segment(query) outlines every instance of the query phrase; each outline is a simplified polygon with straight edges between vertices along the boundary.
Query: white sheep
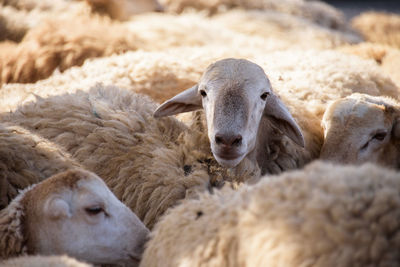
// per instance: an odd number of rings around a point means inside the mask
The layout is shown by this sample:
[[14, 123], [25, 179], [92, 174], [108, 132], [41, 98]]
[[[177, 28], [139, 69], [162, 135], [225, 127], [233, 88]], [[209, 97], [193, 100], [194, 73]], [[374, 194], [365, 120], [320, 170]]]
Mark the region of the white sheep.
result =
[[155, 226], [148, 243], [140, 266], [194, 266], [309, 266], [398, 266], [400, 262], [400, 174], [371, 164], [360, 166], [350, 166], [334, 165], [322, 162], [316, 162], [299, 171], [287, 172], [278, 176], [269, 177], [252, 186], [244, 186], [237, 191], [227, 190], [213, 194], [202, 194], [196, 199], [186, 200], [178, 206], [168, 211]]
[[247, 9], [252, 9], [271, 10], [304, 18], [322, 26], [343, 31], [351, 31], [349, 26], [346, 21], [343, 13], [337, 9], [330, 5], [320, 1], [292, 0], [160, 0], [161, 4], [163, 4], [168, 11], [177, 12], [181, 12], [188, 8], [192, 8], [196, 9], [209, 11], [210, 13], [214, 13], [220, 10], [224, 11], [228, 8], [235, 7], [239, 7]]
[[198, 129], [203, 126], [194, 120], [194, 127], [188, 127], [174, 118], [156, 119], [151, 116], [157, 105], [147, 97], [114, 87], [97, 86], [88, 92], [79, 91], [74, 94], [68, 94], [46, 98], [39, 98], [35, 101], [26, 104], [13, 113], [1, 113], [2, 121], [12, 121], [59, 145], [84, 167], [102, 177], [116, 196], [134, 211], [143, 221], [150, 228], [165, 210], [196, 190], [206, 190], [208, 185], [217, 185], [224, 180], [235, 180], [237, 176], [246, 179], [259, 176], [259, 168], [251, 161], [244, 161], [234, 170], [228, 170], [219, 166], [212, 156], [206, 134]]
[[22, 191], [18, 197], [14, 199], [8, 207], [0, 211], [0, 258], [5, 259], [16, 256], [29, 254], [58, 255], [66, 254], [78, 259], [96, 264], [138, 264], [149, 232], [137, 216], [133, 213], [115, 197], [100, 178], [94, 174], [83, 170], [71, 170], [53, 176], [34, 186]]
[[399, 148], [400, 140], [400, 103], [394, 99], [386, 97], [376, 97], [363, 94], [353, 94], [345, 98], [334, 101], [327, 108], [322, 121], [324, 129], [324, 143], [320, 154], [321, 159], [329, 160], [344, 164], [360, 164], [366, 162], [372, 162], [395, 168], [400, 168], [400, 152]]
[[[299, 167], [310, 159], [318, 156], [323, 140], [323, 129], [319, 125], [328, 102], [358, 92], [374, 95], [385, 95], [397, 97], [398, 89], [393, 83], [390, 78], [383, 74], [375, 62], [365, 60], [336, 51], [296, 50], [267, 53], [262, 57], [257, 56], [258, 50], [229, 49], [216, 46], [207, 46], [199, 48], [183, 48], [162, 52], [136, 52], [88, 62], [81, 68], [75, 68], [33, 85], [18, 85], [12, 84], [3, 86], [0, 92], [0, 106], [7, 110], [15, 110], [16, 105], [33, 99], [32, 93], [42, 96], [71, 92], [81, 89], [85, 90], [98, 81], [114, 84], [138, 92], [148, 94], [159, 101], [165, 100], [187, 87], [194, 85], [199, 79], [207, 65], [220, 58], [232, 55], [253, 59], [266, 71], [274, 89], [292, 113], [304, 132], [307, 150], [310, 155], [304, 155], [305, 151], [291, 145], [275, 146], [270, 153], [280, 152], [286, 154], [287, 161], [276, 164], [268, 171], [272, 173], [279, 172], [283, 169]], [[285, 136], [282, 145], [290, 141]], [[302, 158], [304, 163], [295, 161]]]
[[89, 267], [93, 265], [82, 262], [80, 262], [70, 257], [64, 255], [62, 256], [23, 256], [12, 258], [8, 260], [0, 261], [0, 265], [3, 267]]
[[[212, 152], [214, 157], [222, 166], [235, 167], [245, 158], [257, 162], [263, 173], [271, 169], [271, 162], [282, 157], [280, 149], [286, 145], [281, 144], [283, 135], [287, 136], [300, 148], [305, 146], [302, 132], [285, 105], [272, 90], [269, 80], [261, 67], [247, 60], [241, 59], [223, 59], [212, 64], [206, 69], [198, 83], [191, 88], [186, 90], [162, 104], [154, 113], [154, 117], [162, 117], [203, 108]], [[293, 159], [296, 163], [303, 164], [307, 161], [299, 157]]]
[[[305, 48], [329, 48], [355, 42], [359, 39], [351, 34], [330, 30], [293, 16], [276, 12], [257, 12], [257, 16], [240, 11], [235, 11], [215, 18], [209, 18], [199, 14], [188, 14], [177, 16], [166, 14], [152, 14], [136, 16], [130, 21], [123, 23], [111, 22], [103, 17], [89, 16], [74, 16], [73, 20], [69, 17], [57, 16], [53, 15], [46, 19], [38, 19], [42, 22], [36, 27], [28, 31], [23, 40], [15, 46], [13, 50], [0, 51], [0, 83], [23, 82], [33, 82], [48, 77], [56, 69], [63, 71], [71, 66], [80, 65], [88, 58], [108, 56], [112, 54], [139, 49], [154, 51], [180, 46], [208, 45], [215, 44], [223, 45], [230, 43], [237, 47], [254, 47], [263, 52], [280, 50], [292, 47]], [[10, 21], [16, 20], [14, 14], [10, 14]], [[86, 25], [85, 29], [80, 29], [82, 24]], [[22, 15], [28, 18], [33, 15]], [[60, 24], [64, 27], [55, 27]]]
[[57, 145], [14, 124], [0, 124], [0, 209], [8, 205], [11, 200], [17, 196], [18, 191], [37, 183], [57, 173], [76, 168], [80, 166], [68, 153], [64, 151]]

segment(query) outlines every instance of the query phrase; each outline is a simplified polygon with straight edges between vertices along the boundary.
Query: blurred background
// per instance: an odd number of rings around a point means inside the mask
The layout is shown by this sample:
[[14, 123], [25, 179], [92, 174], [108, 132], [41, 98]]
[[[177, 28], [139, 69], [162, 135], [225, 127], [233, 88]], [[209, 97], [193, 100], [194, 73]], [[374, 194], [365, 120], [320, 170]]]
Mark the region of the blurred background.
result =
[[345, 13], [348, 18], [352, 18], [362, 12], [371, 11], [378, 11], [391, 12], [400, 13], [400, 0], [383, 0], [379, 1], [375, 0], [326, 0], [325, 2], [334, 6], [340, 9]]

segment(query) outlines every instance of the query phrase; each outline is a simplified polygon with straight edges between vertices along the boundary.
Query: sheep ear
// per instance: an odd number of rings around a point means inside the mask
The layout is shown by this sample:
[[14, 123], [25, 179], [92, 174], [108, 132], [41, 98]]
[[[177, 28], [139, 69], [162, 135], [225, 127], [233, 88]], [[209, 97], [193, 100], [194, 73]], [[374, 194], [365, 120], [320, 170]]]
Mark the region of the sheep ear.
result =
[[65, 200], [59, 197], [53, 197], [49, 199], [45, 203], [44, 207], [44, 211], [46, 215], [55, 220], [62, 218], [69, 218], [72, 216], [69, 205]]
[[165, 102], [158, 107], [154, 113], [153, 116], [157, 118], [160, 117], [168, 116], [200, 109], [202, 108], [202, 99], [198, 92], [198, 85], [196, 85], [182, 92], [170, 99]]
[[269, 119], [274, 125], [286, 135], [297, 144], [302, 147], [306, 146], [305, 145], [303, 135], [298, 125], [282, 101], [275, 95], [271, 93], [267, 100], [263, 115]]

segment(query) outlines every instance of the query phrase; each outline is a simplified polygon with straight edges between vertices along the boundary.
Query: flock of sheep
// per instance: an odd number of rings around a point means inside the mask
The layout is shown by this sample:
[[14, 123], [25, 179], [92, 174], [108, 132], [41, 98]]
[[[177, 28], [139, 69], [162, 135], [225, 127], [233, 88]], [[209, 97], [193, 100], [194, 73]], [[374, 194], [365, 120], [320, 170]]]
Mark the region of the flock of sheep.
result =
[[400, 166], [400, 15], [367, 12], [348, 22], [340, 11], [322, 2], [301, 0], [129, 0], [0, 0], [0, 266], [86, 266], [95, 265], [150, 266], [398, 266], [400, 262], [400, 174], [396, 171]]

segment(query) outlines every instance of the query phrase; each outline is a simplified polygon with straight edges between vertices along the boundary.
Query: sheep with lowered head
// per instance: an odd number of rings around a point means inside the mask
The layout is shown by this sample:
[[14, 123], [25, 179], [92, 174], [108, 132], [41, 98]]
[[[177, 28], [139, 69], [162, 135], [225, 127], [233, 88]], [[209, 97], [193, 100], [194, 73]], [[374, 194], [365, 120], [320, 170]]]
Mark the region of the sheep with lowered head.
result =
[[252, 186], [243, 186], [237, 191], [228, 190], [211, 194], [201, 194], [198, 199], [186, 200], [180, 205], [168, 211], [155, 226], [148, 243], [140, 267], [157, 266], [273, 266], [398, 266], [400, 262], [400, 174], [371, 164], [361, 166], [350, 166], [334, 165], [322, 162], [314, 162], [302, 170], [283, 173], [279, 176], [269, 177]]
[[334, 101], [329, 105], [324, 115], [322, 122], [324, 129], [325, 140], [321, 151], [320, 158], [344, 164], [360, 164], [366, 162], [372, 162], [394, 168], [400, 168], [400, 103], [394, 99], [387, 97], [380, 96], [376, 97], [363, 94], [353, 94], [345, 98]]
[[33, 184], [35, 184], [57, 173], [80, 167], [78, 163], [74, 161], [70, 155], [55, 144], [35, 134], [13, 124], [0, 124], [0, 210], [8, 205], [10, 201], [16, 197], [19, 191]]
[[97, 264], [137, 264], [143, 251], [143, 246], [146, 241], [149, 232], [137, 216], [118, 200], [99, 177], [92, 173], [82, 170], [72, 170], [55, 175], [21, 192], [19, 196], [13, 200], [8, 207], [0, 211], [0, 258], [5, 259], [16, 256], [29, 254], [58, 255], [66, 254], [81, 260]]
[[0, 261], [0, 265], [3, 267], [88, 267], [93, 266], [84, 262], [80, 262], [72, 258], [65, 255], [61, 256], [40, 256], [23, 256], [17, 257], [2, 261]]

